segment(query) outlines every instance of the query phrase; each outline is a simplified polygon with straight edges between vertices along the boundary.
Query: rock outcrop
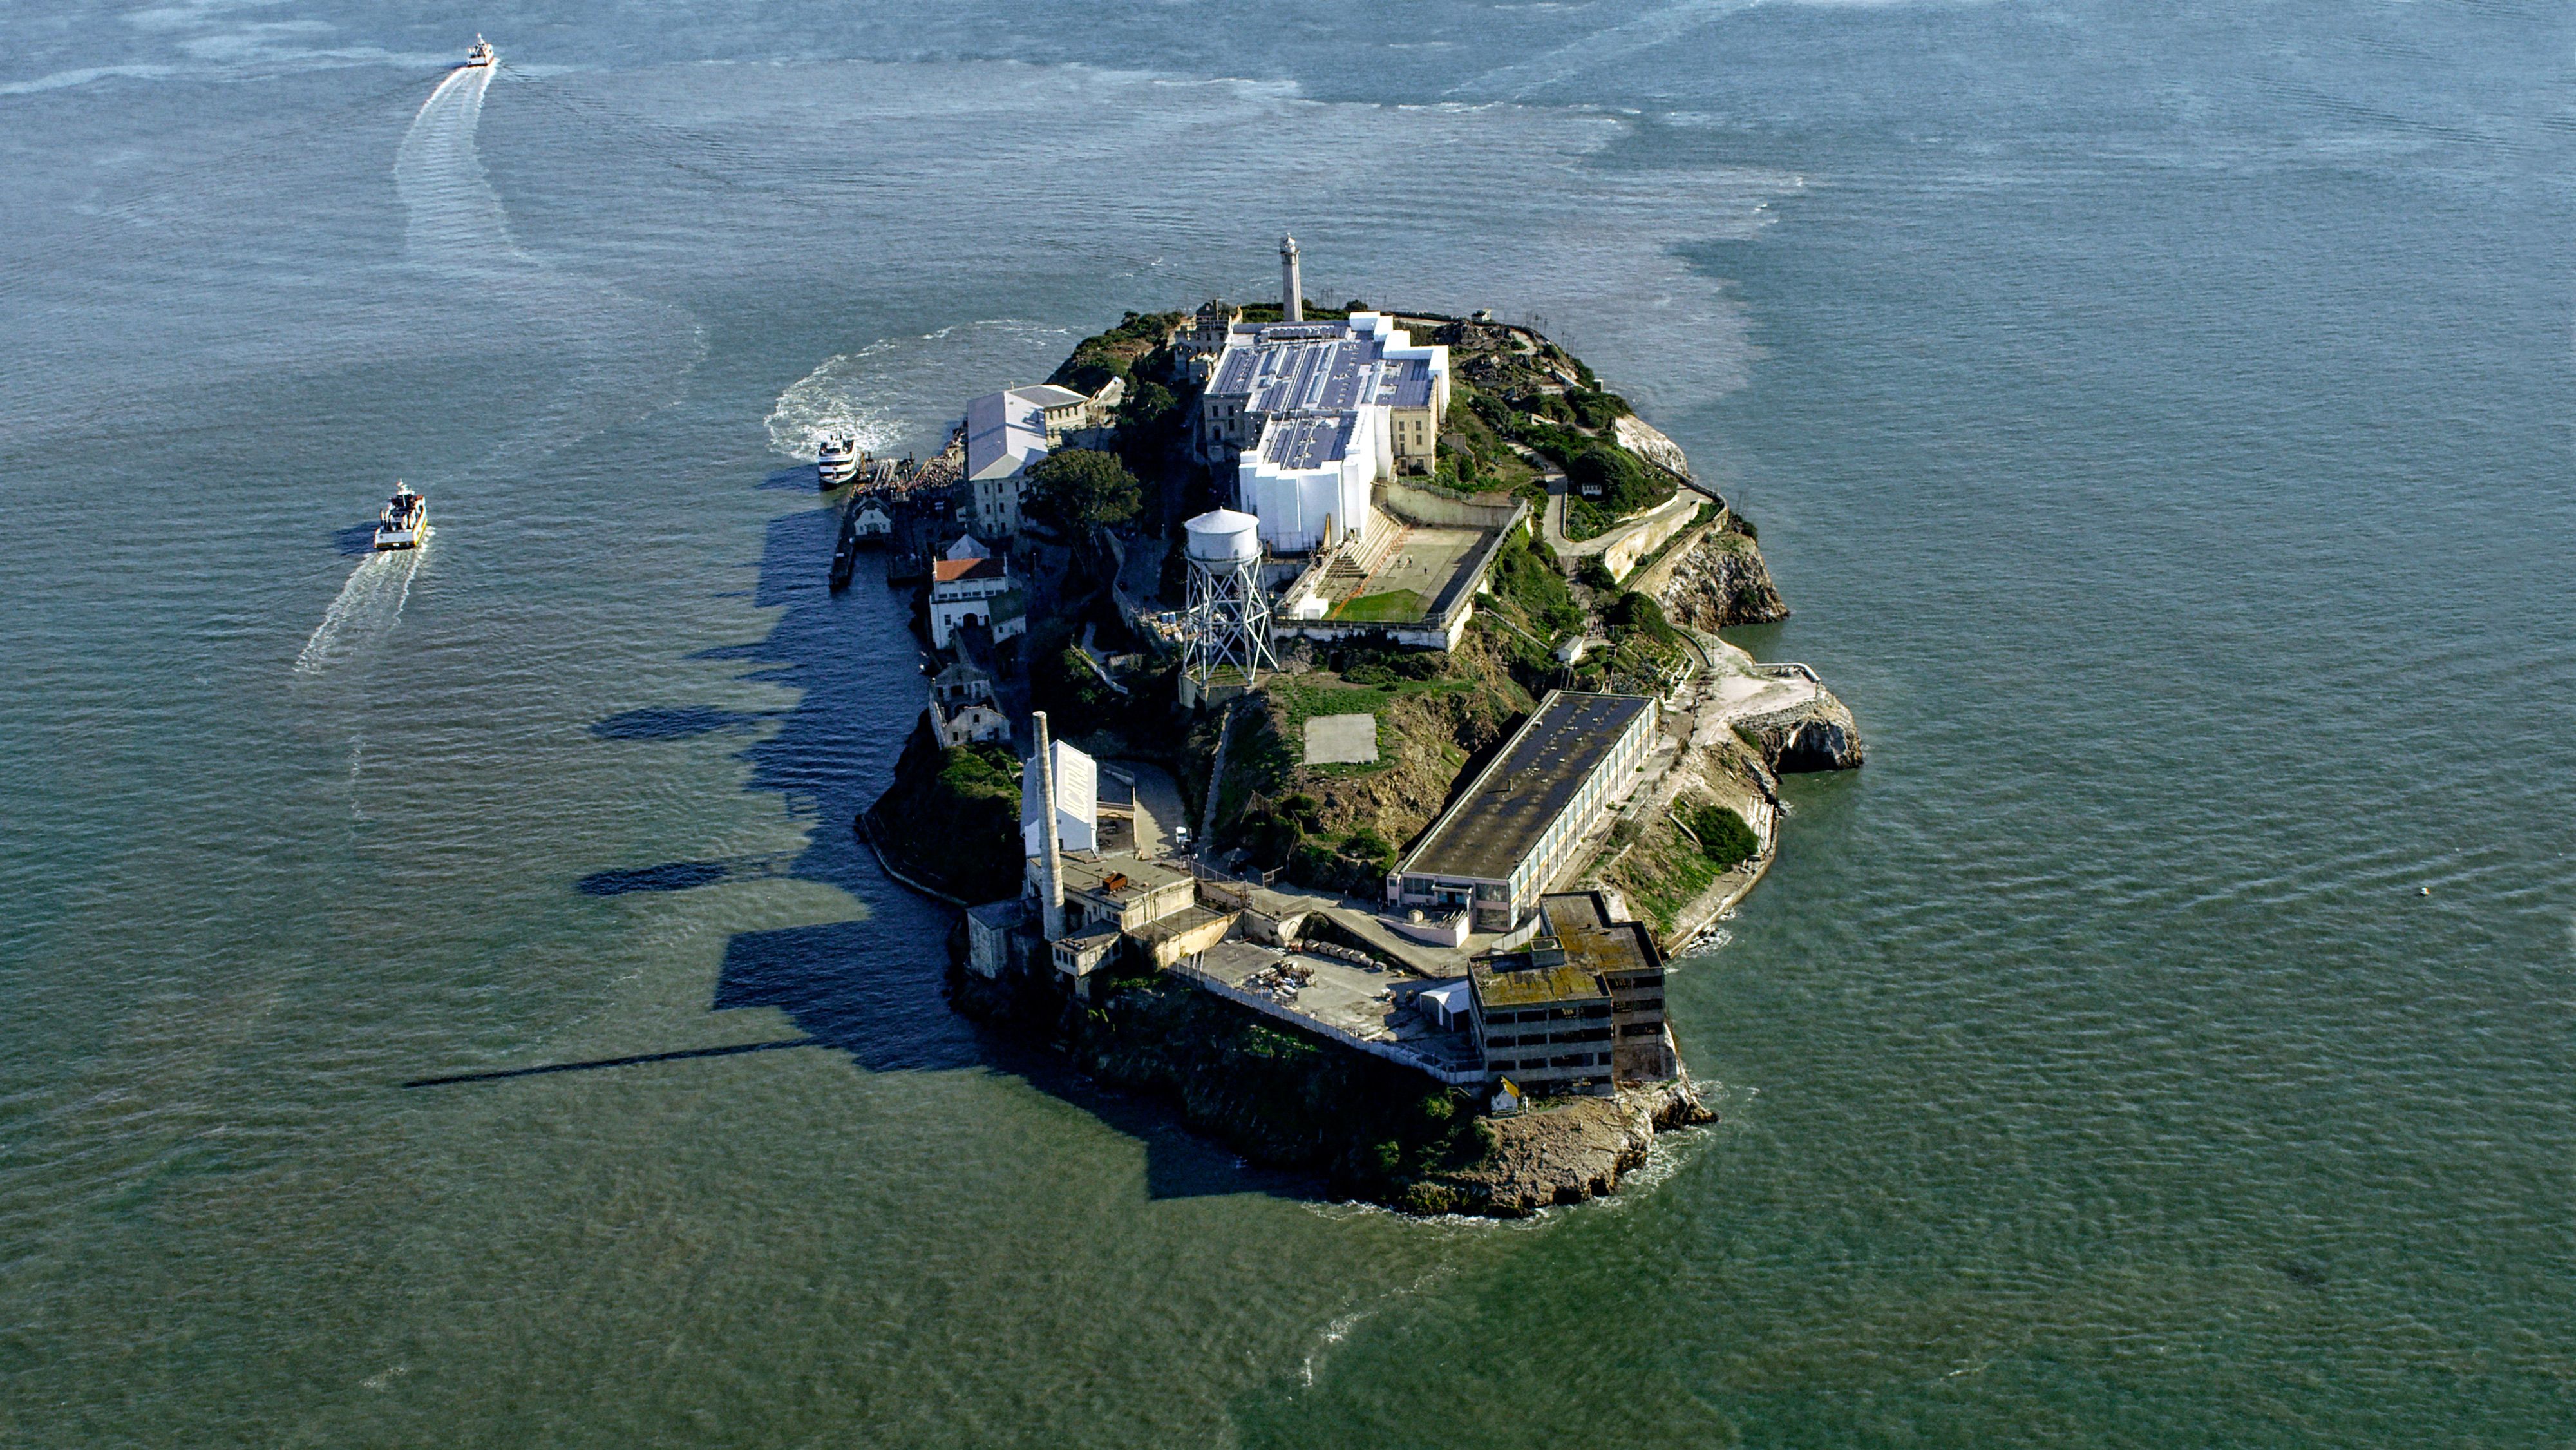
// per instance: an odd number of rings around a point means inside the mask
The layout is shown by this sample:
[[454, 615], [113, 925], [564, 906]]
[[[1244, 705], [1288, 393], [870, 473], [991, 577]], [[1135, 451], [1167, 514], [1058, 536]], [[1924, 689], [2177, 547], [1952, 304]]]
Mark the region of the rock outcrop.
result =
[[1550, 1205], [1577, 1203], [1614, 1192], [1622, 1174], [1644, 1164], [1657, 1130], [1670, 1130], [1715, 1121], [1690, 1082], [1684, 1079], [1648, 1087], [1628, 1088], [1609, 1098], [1582, 1097], [1539, 1105], [1514, 1117], [1483, 1120], [1490, 1151], [1475, 1165], [1430, 1176], [1409, 1187], [1399, 1206], [1416, 1213], [1456, 1212], [1496, 1217], [1524, 1217]]
[[1820, 686], [1814, 698], [1785, 709], [1735, 720], [1735, 729], [1760, 751], [1767, 766], [1776, 773], [1851, 769], [1862, 765], [1865, 755], [1855, 721], [1847, 707]]
[[1632, 415], [1625, 415], [1614, 420], [1613, 431], [1615, 441], [1630, 452], [1684, 479], [1691, 477], [1686, 456], [1678, 444], [1659, 430]]
[[1656, 595], [1669, 620], [1707, 633], [1737, 625], [1768, 623], [1788, 617], [1789, 611], [1773, 582], [1757, 545], [1750, 536], [1732, 529], [1711, 528], [1690, 546], [1690, 552], [1672, 566], [1668, 579]]

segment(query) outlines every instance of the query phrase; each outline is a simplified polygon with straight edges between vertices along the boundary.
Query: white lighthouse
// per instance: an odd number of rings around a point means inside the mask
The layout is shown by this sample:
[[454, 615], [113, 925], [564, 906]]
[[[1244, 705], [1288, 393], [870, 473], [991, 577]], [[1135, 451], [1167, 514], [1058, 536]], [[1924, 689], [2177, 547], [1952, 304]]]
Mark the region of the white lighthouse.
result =
[[1299, 250], [1293, 235], [1285, 235], [1280, 246], [1282, 273], [1282, 294], [1283, 320], [1290, 323], [1302, 322], [1302, 287], [1299, 264]]

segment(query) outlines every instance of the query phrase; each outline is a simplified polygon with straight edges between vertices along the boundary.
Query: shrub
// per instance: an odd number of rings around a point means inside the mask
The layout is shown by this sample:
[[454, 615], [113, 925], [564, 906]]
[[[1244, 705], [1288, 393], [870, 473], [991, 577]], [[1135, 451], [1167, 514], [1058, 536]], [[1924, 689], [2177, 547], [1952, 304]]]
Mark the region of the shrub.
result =
[[1578, 581], [1594, 589], [1606, 591], [1617, 588], [1617, 580], [1611, 574], [1603, 558], [1596, 554], [1586, 558], [1576, 574]]
[[1759, 841], [1754, 831], [1737, 812], [1724, 806], [1708, 805], [1693, 811], [1688, 823], [1707, 859], [1721, 870], [1728, 869], [1754, 856], [1759, 848]]
[[1650, 596], [1631, 590], [1620, 595], [1606, 615], [1614, 630], [1623, 633], [1640, 633], [1659, 641], [1669, 641], [1678, 637], [1658, 602]]
[[1620, 417], [1628, 415], [1633, 411], [1625, 399], [1615, 394], [1593, 388], [1568, 394], [1567, 400], [1575, 420], [1587, 428], [1597, 430], [1609, 427]]

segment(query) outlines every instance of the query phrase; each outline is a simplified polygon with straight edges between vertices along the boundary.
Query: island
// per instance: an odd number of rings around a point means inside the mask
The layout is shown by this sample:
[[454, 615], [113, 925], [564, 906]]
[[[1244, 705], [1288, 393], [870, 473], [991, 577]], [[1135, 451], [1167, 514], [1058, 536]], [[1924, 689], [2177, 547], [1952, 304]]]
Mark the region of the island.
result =
[[1419, 1214], [1519, 1215], [1612, 1192], [1662, 1133], [1712, 1120], [1665, 1009], [1665, 975], [1761, 877], [1777, 850], [1782, 773], [1857, 767], [1864, 756], [1854, 718], [1805, 664], [1757, 661], [1718, 632], [1786, 617], [1753, 526], [1582, 361], [1527, 325], [1304, 299], [1290, 239], [1278, 303], [1136, 314], [1081, 342], [1048, 379], [971, 399], [937, 456], [851, 470], [833, 578], [842, 587], [858, 550], [885, 549], [888, 585], [916, 591], [925, 701], [888, 788], [855, 823], [892, 877], [957, 907], [948, 983], [954, 1009], [1063, 1053], [1091, 1080], [1156, 1096], [1252, 1161], [1319, 1174], [1329, 1191]]

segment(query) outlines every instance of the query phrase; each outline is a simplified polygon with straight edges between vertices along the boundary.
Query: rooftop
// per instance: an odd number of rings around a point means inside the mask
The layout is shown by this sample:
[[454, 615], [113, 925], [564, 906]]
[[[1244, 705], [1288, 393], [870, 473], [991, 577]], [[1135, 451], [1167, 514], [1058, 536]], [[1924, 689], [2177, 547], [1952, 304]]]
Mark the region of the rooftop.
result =
[[1464, 795], [1399, 866], [1401, 873], [1491, 881], [1506, 880], [1568, 806], [1592, 767], [1652, 702], [1644, 697], [1554, 691]]
[[1550, 893], [1541, 900], [1542, 910], [1569, 964], [1607, 975], [1641, 971], [1660, 966], [1661, 960], [1646, 929], [1640, 922], [1612, 922], [1599, 892]]
[[1295, 471], [1316, 468], [1338, 461], [1346, 455], [1356, 420], [1354, 414], [1343, 413], [1326, 416], [1275, 419], [1265, 427], [1259, 441], [1261, 458], [1281, 468]]
[[1004, 560], [998, 556], [976, 558], [946, 559], [934, 561], [932, 570], [934, 583], [952, 583], [970, 580], [1007, 578], [1007, 567]]
[[1487, 1009], [1525, 1007], [1602, 1000], [1610, 994], [1597, 973], [1570, 962], [1560, 965], [1501, 971], [1483, 963], [1470, 966], [1470, 976], [1477, 998]]
[[1102, 856], [1067, 853], [1060, 858], [1064, 889], [1102, 897], [1123, 903], [1133, 897], [1191, 879], [1188, 872], [1133, 856]]
[[1462, 1032], [1440, 1029], [1413, 1010], [1412, 996], [1429, 984], [1400, 975], [1370, 970], [1335, 959], [1267, 947], [1230, 938], [1174, 969], [1175, 973], [1236, 1002], [1371, 1054], [1429, 1073], [1445, 1082], [1481, 1082], [1484, 1070], [1471, 1040]]
[[966, 478], [973, 479], [1004, 478], [1021, 471], [1046, 453], [1044, 405], [1031, 396], [1035, 389], [1014, 389], [978, 397], [969, 402], [966, 418]]
[[1085, 394], [1053, 384], [1042, 384], [1009, 391], [1027, 401], [1035, 403], [1044, 408], [1054, 408], [1077, 405], [1090, 401]]

